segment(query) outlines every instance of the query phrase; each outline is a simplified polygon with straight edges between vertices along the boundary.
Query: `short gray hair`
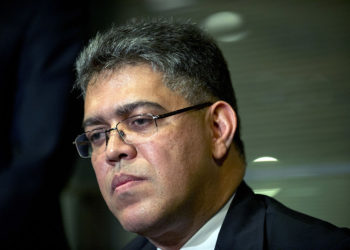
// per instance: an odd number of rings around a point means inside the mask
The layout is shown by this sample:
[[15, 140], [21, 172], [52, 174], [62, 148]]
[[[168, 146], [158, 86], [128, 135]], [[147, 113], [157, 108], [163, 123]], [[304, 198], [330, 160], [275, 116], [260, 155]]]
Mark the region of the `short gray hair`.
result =
[[[171, 19], [158, 18], [138, 20], [133, 19], [121, 26], [113, 26], [104, 33], [99, 33], [93, 38], [82, 52], [76, 62], [77, 79], [76, 86], [80, 88], [84, 97], [88, 85], [93, 83], [94, 78], [103, 72], [112, 71], [127, 65], [148, 64], [156, 71], [163, 73], [164, 79], [164, 84], [172, 90], [178, 92], [191, 104], [196, 104], [207, 101], [223, 100], [229, 103], [238, 114], [236, 99], [227, 65], [222, 53], [213, 39], [194, 24], [188, 21], [178, 21]], [[239, 125], [234, 138], [234, 142], [244, 159], [243, 143], [240, 138]]]

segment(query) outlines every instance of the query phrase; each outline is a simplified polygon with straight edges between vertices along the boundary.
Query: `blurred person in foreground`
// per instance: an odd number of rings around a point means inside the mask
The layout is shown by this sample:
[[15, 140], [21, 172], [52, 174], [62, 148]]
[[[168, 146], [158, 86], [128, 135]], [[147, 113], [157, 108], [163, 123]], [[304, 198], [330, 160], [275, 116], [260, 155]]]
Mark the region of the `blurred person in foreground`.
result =
[[291, 210], [269, 197], [254, 194], [243, 180], [246, 165], [243, 143], [240, 138], [239, 116], [234, 92], [225, 59], [214, 41], [192, 23], [158, 19], [154, 20], [133, 20], [120, 27], [113, 26], [110, 30], [95, 37], [81, 54], [76, 64], [78, 74], [77, 83], [85, 98], [83, 127], [85, 132], [77, 137], [75, 141], [80, 156], [91, 159], [101, 193], [109, 208], [126, 230], [139, 234], [125, 249], [316, 249], [350, 249], [350, 235], [348, 229], [342, 229], [328, 223]]
[[82, 113], [78, 108], [78, 102], [71, 92], [74, 81], [74, 63], [83, 43], [83, 8], [79, 5], [79, 1], [74, 2], [58, 0], [53, 1], [39, 0], [26, 1], [22, 0], [15, 0], [2, 3], [0, 10], [0, 45], [1, 55], [0, 60], [1, 126], [2, 130], [0, 160], [0, 249], [69, 249], [63, 226], [60, 203], [60, 193], [72, 173], [73, 163], [77, 156], [71, 153], [69, 146], [74, 130], [78, 134]]

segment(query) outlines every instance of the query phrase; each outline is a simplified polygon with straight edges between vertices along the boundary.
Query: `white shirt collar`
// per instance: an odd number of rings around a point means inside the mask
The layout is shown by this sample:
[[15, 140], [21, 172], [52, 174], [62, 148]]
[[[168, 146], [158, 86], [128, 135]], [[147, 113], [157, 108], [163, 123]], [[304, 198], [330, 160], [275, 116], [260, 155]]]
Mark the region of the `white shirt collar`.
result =
[[[182, 250], [214, 250], [218, 236], [220, 230], [230, 205], [235, 195], [234, 193], [229, 201], [208, 221], [191, 237], [181, 249]], [[161, 250], [158, 247], [157, 250]]]

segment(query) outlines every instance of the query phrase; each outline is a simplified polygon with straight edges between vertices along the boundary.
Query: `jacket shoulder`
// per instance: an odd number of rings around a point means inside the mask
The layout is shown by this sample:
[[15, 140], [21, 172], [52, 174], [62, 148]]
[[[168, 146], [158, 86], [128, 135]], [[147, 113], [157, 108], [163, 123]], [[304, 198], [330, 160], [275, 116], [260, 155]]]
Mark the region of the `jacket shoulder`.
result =
[[298, 249], [299, 246], [307, 246], [311, 249], [350, 249], [350, 230], [346, 228], [340, 228], [332, 224], [327, 222], [290, 209], [274, 199], [263, 195], [257, 195], [255, 196], [265, 204], [265, 226], [267, 243], [271, 245], [284, 245], [291, 249]]
[[156, 250], [156, 248], [145, 238], [141, 236], [137, 236], [122, 249], [125, 250]]

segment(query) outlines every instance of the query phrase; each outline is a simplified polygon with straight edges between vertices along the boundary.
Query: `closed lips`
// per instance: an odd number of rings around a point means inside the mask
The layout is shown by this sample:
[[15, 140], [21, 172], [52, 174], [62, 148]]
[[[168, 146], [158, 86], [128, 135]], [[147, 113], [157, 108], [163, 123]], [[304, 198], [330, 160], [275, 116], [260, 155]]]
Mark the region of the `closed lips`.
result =
[[125, 184], [129, 182], [136, 181], [140, 181], [145, 179], [143, 178], [142, 178], [130, 175], [119, 175], [114, 177], [112, 183], [112, 190], [114, 190], [120, 186]]

